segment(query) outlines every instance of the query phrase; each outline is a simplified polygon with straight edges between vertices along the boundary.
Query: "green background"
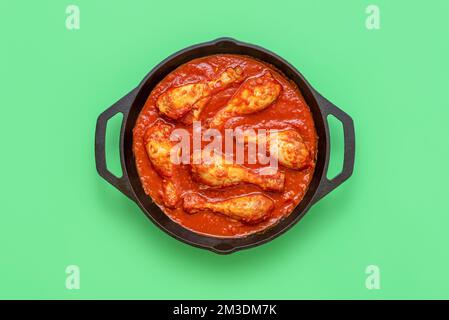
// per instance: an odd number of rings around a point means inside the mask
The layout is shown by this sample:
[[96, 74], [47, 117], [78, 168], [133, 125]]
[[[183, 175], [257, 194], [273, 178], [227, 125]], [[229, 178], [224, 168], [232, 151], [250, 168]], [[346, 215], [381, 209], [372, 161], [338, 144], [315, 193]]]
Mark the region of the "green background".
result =
[[[363, 298], [449, 298], [449, 241], [448, 166], [449, 108], [447, 94], [449, 63], [448, 22], [449, 2], [442, 0], [425, 2], [373, 0], [331, 1], [111, 1], [101, 0], [43, 1], [0, 1], [1, 142], [0, 263], [0, 298]], [[229, 36], [269, 48], [296, 66], [317, 90], [353, 117], [356, 125], [357, 147], [355, 172], [351, 179], [313, 207], [302, 221], [284, 235], [265, 245], [228, 256], [221, 256], [185, 245], [162, 232], [143, 215], [138, 207], [97, 175], [94, 160], [94, 130], [97, 116], [135, 86], [158, 62], [179, 49], [222, 36]], [[66, 30], [66, 6], [73, 3], [79, 6], [81, 13], [81, 30]], [[72, 263], [81, 268], [81, 290], [67, 290], [65, 268]], [[380, 6], [381, 30], [367, 30], [365, 7], [372, 3]], [[380, 267], [381, 290], [367, 290], [365, 268], [373, 264]], [[108, 147], [118, 150], [118, 124], [116, 120], [110, 127]], [[341, 160], [341, 131], [333, 134], [333, 159]], [[112, 167], [117, 167], [116, 152], [111, 151]]]

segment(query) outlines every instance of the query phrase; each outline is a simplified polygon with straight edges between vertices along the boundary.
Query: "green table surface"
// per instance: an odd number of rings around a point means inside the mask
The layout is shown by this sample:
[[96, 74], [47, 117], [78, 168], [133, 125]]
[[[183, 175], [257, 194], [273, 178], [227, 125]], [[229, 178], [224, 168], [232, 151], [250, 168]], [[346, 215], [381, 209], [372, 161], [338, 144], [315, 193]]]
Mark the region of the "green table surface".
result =
[[[55, 298], [59, 299], [96, 298], [236, 298], [339, 298], [344, 299], [449, 298], [449, 208], [447, 184], [449, 180], [449, 105], [447, 96], [449, 80], [448, 0], [422, 2], [377, 0], [325, 1], [168, 1], [45, 0], [41, 1], [0, 1], [1, 156], [0, 247], [0, 298]], [[280, 55], [297, 67], [317, 90], [353, 117], [356, 127], [357, 148], [354, 175], [343, 185], [323, 199], [290, 231], [266, 245], [224, 256], [188, 246], [168, 236], [149, 221], [135, 204], [98, 176], [94, 159], [94, 130], [97, 116], [135, 86], [156, 64], [178, 49], [224, 36], [264, 46]], [[119, 122], [114, 120], [108, 130], [108, 156], [111, 168], [117, 170], [117, 158]], [[337, 171], [343, 143], [338, 125], [333, 125], [332, 170]], [[366, 7], [371, 4], [380, 7], [380, 30], [370, 30], [365, 27]], [[67, 265], [77, 265], [80, 269], [80, 290], [68, 290], [65, 286]], [[66, 6], [76, 4], [80, 10], [80, 30], [66, 29]], [[379, 266], [381, 288], [369, 291], [365, 284], [369, 264]]]

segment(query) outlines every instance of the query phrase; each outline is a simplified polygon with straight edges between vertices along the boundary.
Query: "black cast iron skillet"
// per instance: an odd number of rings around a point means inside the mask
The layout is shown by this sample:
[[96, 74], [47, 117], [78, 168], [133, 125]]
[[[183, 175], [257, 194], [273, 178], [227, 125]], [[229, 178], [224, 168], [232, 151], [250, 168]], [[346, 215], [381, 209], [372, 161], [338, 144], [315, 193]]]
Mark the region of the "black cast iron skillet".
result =
[[[237, 41], [230, 38], [221, 38], [216, 40], [192, 46], [173, 54], [155, 67], [143, 80], [138, 86], [101, 114], [97, 121], [95, 139], [95, 154], [97, 171], [103, 178], [139, 205], [145, 214], [160, 228], [175, 238], [191, 245], [222, 254], [228, 254], [239, 250], [256, 246], [268, 242], [286, 231], [302, 218], [311, 205], [315, 203], [350, 177], [353, 171], [355, 151], [355, 137], [353, 121], [349, 116], [318, 93], [293, 66], [275, 54], [261, 47]], [[191, 231], [174, 222], [167, 216], [161, 210], [144, 191], [139, 178], [132, 149], [133, 130], [137, 117], [152, 89], [167, 75], [179, 66], [193, 59], [209, 55], [226, 53], [248, 55], [273, 65], [297, 84], [311, 110], [319, 138], [316, 168], [310, 185], [303, 199], [289, 216], [283, 219], [275, 225], [261, 232], [238, 238], [223, 238], [201, 235]], [[105, 133], [108, 120], [118, 113], [123, 113], [123, 119], [120, 135], [120, 159], [123, 173], [122, 177], [116, 177], [107, 169], [105, 155]], [[330, 141], [328, 124], [326, 119], [328, 115], [333, 115], [342, 122], [344, 130], [344, 162], [342, 172], [331, 180], [327, 179], [326, 174], [329, 162]]]

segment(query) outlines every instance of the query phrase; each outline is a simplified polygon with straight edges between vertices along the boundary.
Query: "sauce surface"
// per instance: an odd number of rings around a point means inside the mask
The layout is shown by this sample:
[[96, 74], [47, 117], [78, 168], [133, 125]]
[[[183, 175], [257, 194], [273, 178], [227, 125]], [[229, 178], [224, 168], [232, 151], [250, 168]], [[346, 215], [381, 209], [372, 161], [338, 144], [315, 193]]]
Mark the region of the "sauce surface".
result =
[[[315, 160], [311, 166], [302, 170], [294, 170], [279, 166], [279, 170], [285, 171], [285, 184], [283, 192], [268, 192], [255, 185], [244, 184], [223, 188], [206, 187], [193, 179], [188, 165], [182, 165], [178, 179], [183, 194], [194, 192], [213, 200], [223, 200], [238, 196], [261, 192], [273, 200], [275, 207], [269, 219], [254, 225], [246, 224], [223, 215], [207, 212], [189, 214], [184, 211], [181, 203], [175, 208], [164, 207], [161, 194], [163, 180], [154, 169], [147, 155], [144, 140], [146, 130], [158, 120], [172, 125], [176, 128], [183, 128], [192, 132], [192, 126], [162, 116], [156, 106], [157, 98], [168, 89], [190, 83], [206, 82], [218, 77], [227, 68], [240, 67], [246, 77], [257, 76], [268, 70], [282, 86], [282, 92], [274, 103], [267, 108], [256, 113], [235, 117], [226, 122], [225, 128], [282, 129], [294, 129], [300, 133], [314, 160], [317, 152], [317, 136], [311, 112], [297, 86], [272, 66], [247, 56], [221, 54], [195, 59], [182, 65], [165, 77], [152, 91], [138, 117], [133, 132], [133, 149], [138, 173], [144, 190], [161, 208], [171, 219], [188, 229], [198, 233], [221, 237], [239, 237], [263, 230], [276, 223], [282, 218], [290, 214], [303, 197], [312, 179], [315, 166]], [[236, 84], [213, 96], [201, 113], [199, 120], [204, 122], [214, 116], [216, 112], [222, 108], [237, 90], [240, 85]], [[246, 167], [257, 169], [260, 164], [251, 164]]]

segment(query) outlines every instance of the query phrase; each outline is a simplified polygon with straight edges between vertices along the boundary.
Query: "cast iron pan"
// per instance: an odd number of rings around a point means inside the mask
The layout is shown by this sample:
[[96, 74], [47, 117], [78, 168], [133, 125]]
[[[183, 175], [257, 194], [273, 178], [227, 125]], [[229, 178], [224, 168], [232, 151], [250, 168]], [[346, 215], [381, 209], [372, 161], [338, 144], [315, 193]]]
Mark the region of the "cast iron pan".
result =
[[[157, 226], [175, 238], [191, 245], [222, 254], [227, 254], [266, 243], [286, 231], [302, 218], [311, 205], [315, 203], [350, 177], [353, 171], [355, 151], [355, 137], [353, 121], [349, 116], [318, 93], [293, 66], [275, 54], [261, 47], [237, 41], [230, 38], [221, 38], [216, 40], [192, 46], [178, 52], [169, 57], [156, 66], [143, 80], [138, 86], [101, 114], [97, 121], [95, 139], [95, 154], [97, 171], [103, 178], [139, 205], [142, 210]], [[318, 156], [314, 175], [308, 190], [303, 199], [290, 215], [266, 230], [241, 238], [222, 238], [200, 235], [184, 228], [167, 217], [162, 211], [143, 190], [138, 174], [132, 149], [133, 130], [137, 117], [152, 89], [168, 74], [181, 65], [193, 59], [209, 55], [225, 53], [247, 55], [272, 64], [297, 84], [311, 110], [318, 135]], [[326, 174], [329, 162], [329, 150], [330, 146], [329, 129], [326, 119], [328, 115], [333, 115], [341, 121], [344, 129], [344, 162], [342, 172], [331, 180], [327, 179]], [[116, 177], [107, 169], [105, 155], [105, 133], [108, 120], [118, 113], [123, 113], [123, 121], [120, 134], [120, 159], [123, 173], [122, 177]]]

